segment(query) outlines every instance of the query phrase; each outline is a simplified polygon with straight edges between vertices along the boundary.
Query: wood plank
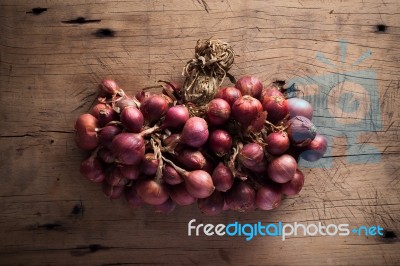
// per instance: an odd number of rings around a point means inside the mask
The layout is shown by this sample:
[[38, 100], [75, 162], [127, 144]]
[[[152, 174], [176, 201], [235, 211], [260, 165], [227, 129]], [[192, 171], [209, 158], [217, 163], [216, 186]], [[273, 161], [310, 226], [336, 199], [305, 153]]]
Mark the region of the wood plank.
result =
[[[378, 2], [357, 0], [352, 2], [318, 0], [280, 1], [176, 1], [76, 1], [20, 1], [5, 0], [0, 5], [0, 167], [0, 208], [2, 212], [0, 219], [0, 265], [72, 265], [166, 264], [261, 265], [340, 265], [344, 264], [369, 265], [398, 265], [400, 261], [398, 237], [400, 233], [400, 172], [399, 118], [400, 4], [395, 0]], [[344, 135], [335, 135], [332, 145], [333, 163], [331, 167], [304, 169], [307, 184], [299, 196], [287, 198], [279, 209], [269, 212], [238, 213], [230, 211], [216, 217], [204, 217], [195, 206], [178, 208], [173, 214], [167, 216], [154, 213], [150, 208], [132, 211], [123, 200], [111, 201], [102, 196], [99, 186], [91, 184], [79, 176], [79, 162], [86, 155], [75, 147], [73, 136], [73, 124], [78, 115], [89, 110], [95, 98], [97, 84], [105, 76], [115, 77], [123, 88], [133, 94], [140, 88], [153, 85], [158, 79], [182, 81], [181, 70], [191, 56], [196, 39], [215, 37], [231, 43], [238, 55], [231, 73], [236, 76], [247, 74], [256, 75], [266, 84], [277, 78], [284, 79], [322, 76], [368, 70], [375, 73], [382, 125], [372, 132], [357, 133], [358, 127], [344, 126], [344, 131], [356, 134], [358, 143], [374, 146], [381, 154], [380, 162], [352, 163], [346, 153], [349, 143]], [[380, 225], [388, 232], [385, 237], [350, 236], [346, 237], [293, 237], [284, 241], [273, 237], [257, 237], [250, 241], [240, 237], [188, 237], [186, 224], [193, 218], [202, 223], [258, 222], [348, 223], [352, 226]], [[346, 61], [342, 62], [340, 39], [347, 42]], [[372, 55], [356, 66], [351, 66], [369, 49]], [[317, 52], [323, 54], [336, 68], [316, 59]], [[93, 22], [77, 24], [65, 23], [80, 17]], [[39, 14], [27, 13], [38, 7], [48, 9]], [[115, 37], [103, 36], [111, 32]]]

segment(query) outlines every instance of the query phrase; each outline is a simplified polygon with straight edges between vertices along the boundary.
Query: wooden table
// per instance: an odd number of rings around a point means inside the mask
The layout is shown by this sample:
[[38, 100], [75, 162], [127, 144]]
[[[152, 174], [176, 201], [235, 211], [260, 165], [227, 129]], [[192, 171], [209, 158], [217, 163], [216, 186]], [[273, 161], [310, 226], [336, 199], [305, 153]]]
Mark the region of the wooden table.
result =
[[[132, 264], [265, 265], [269, 264], [296, 265], [400, 265], [400, 171], [399, 119], [400, 57], [400, 4], [397, 0], [365, 1], [286, 0], [282, 1], [195, 0], [191, 1], [67, 1], [4, 1], [0, 5], [0, 155], [1, 159], [0, 172], [0, 265], [119, 265]], [[287, 198], [279, 209], [270, 212], [260, 211], [245, 213], [228, 212], [216, 217], [204, 217], [195, 206], [178, 208], [172, 215], [156, 214], [150, 208], [131, 210], [123, 200], [111, 201], [103, 196], [98, 185], [93, 185], [79, 175], [78, 167], [85, 154], [77, 149], [73, 139], [73, 123], [80, 113], [87, 112], [95, 99], [97, 83], [105, 76], [114, 77], [126, 91], [133, 93], [140, 88], [153, 85], [159, 80], [182, 80], [181, 69], [192, 56], [197, 38], [219, 38], [232, 44], [238, 55], [231, 73], [236, 76], [250, 74], [258, 76], [265, 84], [277, 79], [309, 78], [343, 74], [350, 79], [352, 71], [367, 71], [363, 79], [379, 98], [368, 99], [368, 92], [361, 95], [369, 102], [375, 101], [379, 115], [376, 130], [359, 131], [343, 120], [346, 116], [333, 111], [333, 121], [344, 123], [342, 134], [332, 135], [332, 164], [319, 168], [305, 168], [306, 184], [300, 196]], [[296, 236], [283, 241], [276, 237], [258, 237], [248, 242], [243, 237], [187, 236], [187, 224], [192, 218], [198, 223], [264, 222], [346, 224], [352, 227], [379, 225], [385, 229], [383, 236]], [[347, 143], [370, 145], [377, 150], [378, 161], [354, 161], [358, 153], [347, 156]], [[334, 100], [326, 109], [337, 107], [343, 102], [340, 92], [329, 96]], [[322, 87], [301, 86], [305, 91], [314, 89], [314, 93], [321, 93]], [[357, 134], [351, 143], [344, 134], [350, 132]], [[353, 81], [350, 91], [360, 87]], [[363, 53], [365, 61], [356, 61]]]

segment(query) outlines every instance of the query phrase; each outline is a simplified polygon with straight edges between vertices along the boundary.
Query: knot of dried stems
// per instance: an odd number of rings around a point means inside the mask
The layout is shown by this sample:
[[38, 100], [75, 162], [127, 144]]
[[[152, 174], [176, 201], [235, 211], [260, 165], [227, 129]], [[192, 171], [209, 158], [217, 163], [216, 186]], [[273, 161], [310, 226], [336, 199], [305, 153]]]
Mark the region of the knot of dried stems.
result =
[[185, 102], [190, 102], [202, 105], [213, 99], [216, 93], [226, 76], [234, 61], [235, 54], [232, 48], [229, 44], [218, 40], [207, 39], [198, 41], [195, 48], [195, 58], [189, 60], [183, 70], [183, 74], [186, 78], [183, 87], [184, 92], [183, 97]]

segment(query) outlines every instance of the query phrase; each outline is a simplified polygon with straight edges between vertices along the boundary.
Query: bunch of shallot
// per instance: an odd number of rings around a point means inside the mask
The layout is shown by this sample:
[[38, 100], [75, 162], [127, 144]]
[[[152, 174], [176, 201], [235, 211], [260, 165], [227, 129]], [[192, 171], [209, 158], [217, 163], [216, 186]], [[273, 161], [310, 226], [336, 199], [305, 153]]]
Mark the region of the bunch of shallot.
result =
[[[207, 97], [214, 96], [209, 101], [200, 103], [190, 101], [192, 87], [188, 90], [176, 83], [163, 81], [162, 92], [158, 94], [144, 90], [133, 96], [128, 95], [113, 79], [104, 79], [99, 86], [99, 95], [98, 102], [89, 114], [82, 114], [77, 120], [75, 125], [76, 135], [75, 139], [79, 148], [90, 152], [89, 156], [81, 162], [80, 173], [92, 182], [102, 184], [104, 194], [111, 199], [117, 199], [124, 196], [131, 207], [136, 208], [146, 204], [153, 206], [156, 211], [169, 213], [178, 205], [182, 206], [197, 203], [199, 209], [206, 215], [216, 215], [225, 210], [250, 211], [255, 209], [270, 210], [278, 207], [283, 197], [297, 195], [303, 187], [304, 175], [298, 168], [298, 162], [300, 157], [308, 161], [315, 161], [321, 158], [327, 150], [327, 139], [318, 133], [312, 122], [313, 110], [311, 104], [300, 98], [286, 98], [283, 86], [273, 83], [265, 87], [258, 78], [251, 76], [242, 76], [234, 85], [207, 92]], [[193, 74], [196, 61], [191, 60], [189, 68]], [[218, 75], [227, 75], [227, 68]], [[233, 63], [231, 56], [220, 57], [229, 59]]]

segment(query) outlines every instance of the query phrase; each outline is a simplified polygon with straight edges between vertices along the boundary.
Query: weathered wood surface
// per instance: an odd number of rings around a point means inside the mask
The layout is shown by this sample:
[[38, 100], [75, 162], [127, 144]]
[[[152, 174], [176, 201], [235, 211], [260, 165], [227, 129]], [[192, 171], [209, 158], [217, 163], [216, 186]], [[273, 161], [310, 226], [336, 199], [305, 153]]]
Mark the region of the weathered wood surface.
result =
[[[0, 181], [0, 265], [64, 265], [186, 264], [319, 265], [327, 264], [400, 265], [400, 177], [399, 115], [400, 3], [396, 0], [368, 1], [302, 1], [239, 1], [233, 0], [209, 1], [67, 1], [4, 1], [0, 2]], [[239, 55], [232, 71], [233, 75], [254, 74], [267, 83], [276, 78], [312, 77], [338, 72], [315, 58], [318, 51], [343, 71], [366, 69], [376, 73], [374, 80], [378, 87], [381, 127], [372, 132], [359, 133], [357, 141], [373, 145], [382, 154], [379, 162], [349, 163], [346, 153], [346, 137], [338, 135], [333, 140], [333, 166], [320, 169], [306, 169], [306, 185], [300, 196], [286, 199], [279, 209], [269, 212], [240, 213], [228, 212], [217, 217], [204, 217], [195, 206], [180, 208], [168, 216], [153, 213], [150, 209], [132, 210], [122, 201], [110, 201], [103, 197], [98, 186], [89, 183], [79, 175], [78, 166], [84, 154], [76, 148], [73, 139], [73, 124], [78, 115], [87, 111], [95, 98], [97, 84], [104, 76], [112, 76], [131, 94], [139, 88], [152, 85], [158, 80], [182, 79], [179, 72], [191, 55], [197, 38], [217, 37], [231, 43]], [[380, 225], [386, 229], [385, 237], [351, 236], [347, 237], [294, 237], [284, 241], [271, 237], [257, 237], [247, 243], [244, 238], [187, 236], [187, 222], [193, 218], [206, 223], [258, 222], [347, 223], [354, 226], [367, 225]], [[347, 40], [346, 64], [341, 64], [339, 40]], [[353, 68], [349, 67], [370, 48], [372, 56]], [[351, 125], [344, 130], [353, 130]]]

